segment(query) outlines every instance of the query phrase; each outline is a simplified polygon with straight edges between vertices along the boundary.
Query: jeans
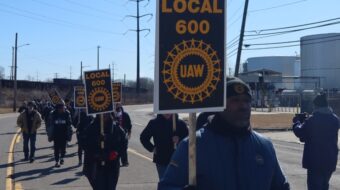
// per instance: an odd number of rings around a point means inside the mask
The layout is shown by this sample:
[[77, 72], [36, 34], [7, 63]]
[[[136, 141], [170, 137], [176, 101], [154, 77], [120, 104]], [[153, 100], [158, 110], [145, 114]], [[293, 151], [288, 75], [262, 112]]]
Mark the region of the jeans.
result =
[[158, 174], [159, 178], [160, 181], [163, 176], [166, 170], [167, 166], [168, 165], [164, 165], [156, 164]]
[[329, 181], [331, 177], [332, 173], [333, 172], [326, 172], [314, 171], [308, 170], [307, 173], [307, 182], [308, 190], [328, 190], [329, 188]]
[[[35, 151], [36, 149], [35, 145], [36, 141], [36, 133], [32, 134], [23, 133], [23, 147], [24, 151], [25, 159], [28, 159], [30, 157], [30, 158], [34, 158]], [[30, 149], [29, 146], [29, 142], [30, 144]], [[29, 154], [30, 151], [30, 155]]]

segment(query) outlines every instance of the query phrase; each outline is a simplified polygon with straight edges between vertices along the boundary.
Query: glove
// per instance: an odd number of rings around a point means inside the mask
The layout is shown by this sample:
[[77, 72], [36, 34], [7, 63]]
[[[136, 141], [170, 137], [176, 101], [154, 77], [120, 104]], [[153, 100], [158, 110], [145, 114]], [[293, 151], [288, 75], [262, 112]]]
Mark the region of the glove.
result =
[[183, 190], [196, 190], [196, 186], [188, 185], [184, 187]]
[[118, 152], [114, 151], [111, 151], [109, 154], [109, 156], [108, 160], [111, 161], [116, 160], [118, 157]]

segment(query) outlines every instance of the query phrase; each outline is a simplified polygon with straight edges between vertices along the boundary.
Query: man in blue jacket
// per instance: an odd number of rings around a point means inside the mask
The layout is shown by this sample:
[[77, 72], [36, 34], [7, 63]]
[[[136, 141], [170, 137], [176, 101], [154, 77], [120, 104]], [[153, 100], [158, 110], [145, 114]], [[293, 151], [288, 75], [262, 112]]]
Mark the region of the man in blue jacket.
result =
[[305, 141], [303, 157], [303, 168], [307, 169], [307, 185], [309, 190], [329, 190], [329, 181], [332, 174], [336, 169], [338, 154], [338, 142], [339, 118], [335, 115], [330, 107], [328, 107], [328, 102], [325, 94], [318, 94], [313, 102], [315, 109], [312, 115], [304, 121], [304, 120], [297, 116], [293, 118], [293, 127], [294, 133], [303, 143]]
[[269, 140], [252, 130], [250, 126], [251, 104], [251, 97], [250, 88], [240, 79], [233, 77], [227, 79], [227, 107], [223, 112], [219, 112], [209, 117], [209, 121], [205, 128], [200, 129], [196, 134], [197, 138], [197, 161], [196, 165], [197, 175], [197, 185], [194, 187], [188, 186], [188, 139], [185, 139], [179, 146], [173, 156], [164, 176], [161, 180], [158, 187], [159, 190], [183, 190], [181, 189], [213, 190], [289, 190], [289, 185], [280, 167], [272, 144]]

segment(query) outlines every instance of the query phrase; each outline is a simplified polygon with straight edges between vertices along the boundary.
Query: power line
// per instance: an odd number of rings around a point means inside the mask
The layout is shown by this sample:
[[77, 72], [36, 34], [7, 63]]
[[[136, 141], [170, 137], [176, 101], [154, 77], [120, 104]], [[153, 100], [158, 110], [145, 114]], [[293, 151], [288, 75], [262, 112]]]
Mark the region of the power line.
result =
[[[282, 48], [293, 47], [300, 46], [300, 44], [295, 44], [297, 45], [293, 45], [277, 46], [272, 47], [256, 48], [248, 48], [242, 50], [258, 50], [273, 49]], [[305, 46], [306, 45], [310, 45], [324, 43], [328, 42], [339, 41], [340, 39], [340, 38], [336, 39], [327, 40], [319, 42], [305, 43], [301, 44]], [[314, 39], [317, 40], [319, 39]]]
[[295, 4], [296, 4], [307, 1], [308, 0], [298, 0], [300, 1], [296, 1], [289, 3], [287, 3], [271, 7], [259, 9], [254, 10], [250, 10], [249, 13], [252, 13], [256, 12], [265, 11], [269, 10], [283, 7], [288, 6]]
[[[114, 35], [122, 35], [122, 33], [117, 33], [109, 31], [101, 30], [97, 29], [87, 26], [76, 24], [63, 20], [52, 18], [29, 11], [21, 9], [16, 8], [12, 6], [7, 5], [2, 3], [0, 3], [0, 5], [4, 6], [13, 10], [17, 12], [15, 12], [3, 9], [0, 9], [1, 11], [6, 13], [24, 17], [40, 21], [46, 23], [50, 23], [63, 26], [69, 27], [75, 29], [83, 28], [83, 29], [94, 32], [106, 33]], [[79, 27], [77, 28], [74, 27]]]
[[63, 7], [48, 3], [38, 0], [30, 0], [32, 1], [39, 4], [49, 7], [50, 7], [61, 10], [69, 12], [75, 14], [91, 17], [94, 17], [102, 19], [109, 21], [120, 21], [117, 19], [111, 18], [100, 16], [95, 15], [83, 12], [76, 10]]
[[71, 4], [72, 4], [88, 9], [92, 11], [95, 11], [99, 13], [109, 15], [113, 15], [118, 17], [122, 17], [122, 15], [115, 14], [107, 11], [95, 8], [92, 6], [87, 5], [80, 3], [69, 0], [63, 0], [65, 1]]
[[[270, 45], [280, 44], [293, 43], [300, 42], [300, 40], [292, 40], [294, 41], [289, 41], [275, 42], [265, 43], [249, 44], [244, 44], [245, 47], [254, 46]], [[340, 38], [340, 34], [338, 35], [336, 35], [324, 37], [310, 39], [306, 39], [303, 41], [312, 41], [325, 39], [337, 37], [339, 36]]]
[[286, 27], [275, 28], [267, 29], [255, 30], [245, 31], [248, 32], [254, 32], [258, 33], [266, 31], [272, 31], [286, 29], [294, 28], [298, 27], [307, 26], [311, 25], [318, 24], [326, 22], [334, 21], [335, 20], [339, 20], [340, 18], [340, 17], [336, 17], [338, 18], [334, 18], [320, 21], [314, 22], [303, 24], [290, 26]]
[[323, 27], [339, 24], [340, 24], [340, 21], [336, 21], [338, 22], [334, 22], [320, 25], [311, 27], [308, 27], [300, 29], [288, 30], [279, 32], [275, 32], [262, 34], [246, 35], [244, 36], [260, 36], [267, 35], [276, 34], [280, 35], [281, 34], [285, 34], [290, 33], [297, 32], [305, 30], [313, 29]]
[[237, 36], [234, 38], [232, 38], [234, 39], [228, 42], [227, 43], [227, 44], [234, 43], [232, 42], [239, 39], [239, 35]]

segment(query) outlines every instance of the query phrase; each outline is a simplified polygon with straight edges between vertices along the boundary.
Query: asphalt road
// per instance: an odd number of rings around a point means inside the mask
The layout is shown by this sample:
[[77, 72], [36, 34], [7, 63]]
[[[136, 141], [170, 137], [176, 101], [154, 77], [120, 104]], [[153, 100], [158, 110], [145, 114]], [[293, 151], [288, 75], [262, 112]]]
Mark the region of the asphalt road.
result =
[[[22, 139], [15, 144], [14, 153], [14, 180], [16, 189], [34, 190], [45, 189], [69, 189], [90, 190], [89, 184], [87, 180], [81, 173], [82, 167], [78, 165], [77, 150], [77, 146], [75, 142], [75, 135], [67, 150], [67, 157], [64, 165], [60, 168], [54, 168], [54, 162], [52, 144], [48, 144], [44, 126], [39, 130], [37, 144], [36, 161], [31, 164], [21, 161], [23, 157], [22, 148]], [[129, 146], [129, 158], [130, 166], [121, 168], [121, 174], [119, 180], [118, 190], [155, 190], [157, 185], [158, 179], [155, 166], [151, 161], [152, 155], [143, 148], [139, 141], [139, 135], [148, 122], [153, 116], [150, 112], [151, 105], [141, 105], [137, 106], [126, 106], [125, 109], [129, 113], [133, 123], [133, 131]], [[297, 143], [285, 142], [282, 138], [278, 140], [273, 139], [279, 161], [291, 185], [292, 189], [306, 189], [306, 171], [301, 166], [301, 161], [303, 145]], [[0, 189], [9, 190], [5, 188], [5, 181], [8, 162], [8, 153], [10, 144], [16, 131], [15, 125], [16, 115], [11, 114], [9, 115], [0, 115]], [[330, 189], [340, 189], [340, 166], [338, 163], [338, 169], [332, 176]]]

